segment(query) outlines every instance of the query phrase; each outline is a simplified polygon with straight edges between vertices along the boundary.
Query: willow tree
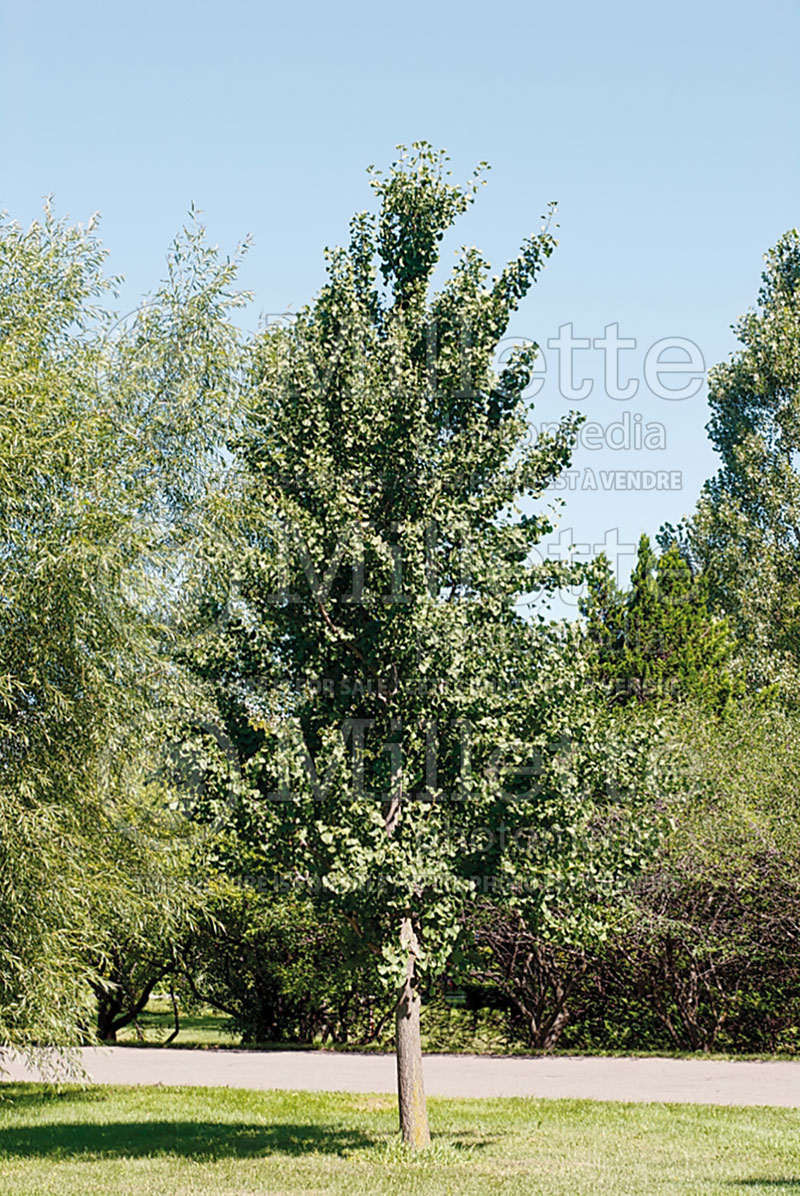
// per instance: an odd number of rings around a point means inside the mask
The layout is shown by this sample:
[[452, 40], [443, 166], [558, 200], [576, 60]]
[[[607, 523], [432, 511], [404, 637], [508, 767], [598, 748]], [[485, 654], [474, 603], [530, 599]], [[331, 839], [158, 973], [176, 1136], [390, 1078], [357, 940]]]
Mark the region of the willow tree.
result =
[[[160, 837], [178, 854], [181, 847], [160, 816], [171, 797], [161, 749], [190, 686], [169, 657], [167, 616], [181, 562], [197, 543], [212, 461], [221, 443], [236, 359], [236, 339], [227, 317], [235, 264], [208, 248], [199, 227], [189, 226], [173, 245], [166, 281], [134, 317], [114, 329], [110, 304], [116, 281], [104, 276], [105, 251], [93, 229], [55, 219], [50, 210], [25, 230], [11, 220], [0, 221], [0, 1045], [65, 1044], [79, 1040], [92, 1020], [89, 980], [103, 981], [95, 963], [108, 957], [108, 908], [132, 905], [147, 866], [159, 870], [158, 854], [145, 850]], [[136, 880], [130, 883], [131, 836], [152, 814], [157, 822], [139, 842]]]
[[623, 800], [605, 766], [631, 756], [600, 751], [582, 684], [580, 636], [566, 629], [547, 632], [527, 617], [520, 599], [559, 581], [559, 571], [535, 563], [533, 549], [553, 524], [534, 504], [569, 461], [578, 417], [570, 416], [531, 447], [524, 394], [536, 348], [521, 349], [499, 373], [492, 362], [512, 315], [556, 245], [548, 224], [524, 242], [517, 256], [495, 277], [476, 248], [462, 249], [450, 277], [433, 293], [431, 283], [444, 236], [474, 198], [482, 170], [464, 187], [452, 183], [444, 155], [419, 142], [385, 174], [371, 172], [379, 210], [352, 218], [349, 245], [327, 252], [328, 282], [289, 326], [266, 328], [255, 347], [248, 428], [238, 445], [244, 467], [243, 525], [248, 537], [216, 667], [229, 703], [231, 734], [242, 747], [246, 775], [263, 805], [251, 813], [260, 835], [251, 859], [280, 885], [305, 886], [343, 911], [357, 941], [380, 956], [382, 972], [395, 1001], [399, 1107], [403, 1139], [416, 1148], [429, 1140], [419, 1037], [422, 986], [445, 967], [459, 943], [466, 909], [480, 893], [519, 905], [543, 920], [573, 887], [591, 886], [607, 846], [591, 830], [597, 810]]

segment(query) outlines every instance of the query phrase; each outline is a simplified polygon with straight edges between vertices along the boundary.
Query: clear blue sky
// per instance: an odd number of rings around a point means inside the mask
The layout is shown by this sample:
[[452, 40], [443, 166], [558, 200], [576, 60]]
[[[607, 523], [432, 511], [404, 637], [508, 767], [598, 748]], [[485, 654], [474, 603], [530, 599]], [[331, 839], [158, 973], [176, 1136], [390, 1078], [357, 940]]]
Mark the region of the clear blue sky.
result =
[[[489, 183], [445, 250], [477, 243], [498, 267], [538, 225], [547, 200], [559, 200], [560, 246], [513, 331], [545, 343], [571, 322], [576, 337], [600, 338], [609, 323], [637, 345], [621, 356], [621, 381], [639, 379], [638, 394], [626, 401], [604, 395], [602, 352], [577, 352], [574, 376], [594, 379], [592, 394], [571, 405], [558, 393], [556, 352], [545, 350], [548, 371], [534, 418], [548, 422], [573, 405], [604, 426], [639, 415], [663, 449], [580, 449], [574, 468], [593, 469], [597, 490], [568, 492], [561, 528], [592, 548], [615, 534], [625, 544], [692, 509], [700, 486], [716, 466], [705, 437], [705, 390], [680, 402], [650, 392], [643, 373], [644, 352], [662, 337], [687, 337], [712, 365], [735, 346], [729, 325], [756, 299], [762, 254], [786, 228], [800, 223], [800, 9], [793, 0], [707, 2], [575, 4], [406, 2], [400, 5], [145, 2], [129, 5], [4, 0], [0, 28], [0, 205], [24, 224], [37, 215], [44, 194], [54, 192], [57, 210], [80, 220], [99, 209], [112, 268], [127, 275], [127, 308], [160, 277], [164, 251], [192, 200], [203, 209], [211, 238], [229, 250], [248, 232], [255, 241], [241, 278], [257, 293], [253, 317], [305, 303], [322, 282], [322, 247], [344, 239], [349, 215], [370, 203], [364, 167], [390, 164], [395, 144], [424, 138], [450, 151], [455, 175], [466, 177], [479, 159], [491, 162]], [[670, 471], [670, 490], [605, 490], [611, 469]], [[633, 561], [619, 560], [623, 576]]]

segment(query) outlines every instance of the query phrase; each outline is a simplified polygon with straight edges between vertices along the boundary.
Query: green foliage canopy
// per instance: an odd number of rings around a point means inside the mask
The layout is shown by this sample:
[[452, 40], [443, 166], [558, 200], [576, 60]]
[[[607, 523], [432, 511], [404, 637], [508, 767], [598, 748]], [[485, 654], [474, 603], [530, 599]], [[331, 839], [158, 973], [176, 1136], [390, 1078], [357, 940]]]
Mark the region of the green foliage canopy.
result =
[[458, 940], [461, 912], [479, 890], [500, 893], [546, 924], [552, 905], [572, 906], [574, 927], [591, 916], [591, 900], [576, 899], [633, 865], [652, 826], [641, 816], [638, 830], [612, 813], [632, 805], [641, 814], [654, 794], [642, 745], [610, 726], [588, 700], [581, 634], [524, 618], [520, 598], [568, 579], [563, 569], [532, 564], [532, 549], [552, 526], [550, 515], [531, 507], [568, 461], [579, 417], [572, 415], [530, 447], [524, 391], [535, 349], [521, 349], [498, 375], [492, 358], [510, 317], [555, 247], [548, 223], [496, 277], [475, 248], [464, 248], [443, 287], [431, 294], [431, 278], [445, 233], [473, 199], [480, 172], [463, 188], [451, 182], [444, 157], [422, 142], [400, 157], [387, 175], [371, 174], [380, 211], [355, 215], [348, 247], [328, 251], [328, 283], [288, 327], [268, 327], [255, 346], [248, 425], [237, 449], [244, 466], [242, 523], [249, 541], [236, 584], [240, 602], [206, 661], [229, 705], [228, 732], [241, 749], [261, 843], [250, 859], [279, 885], [306, 886], [339, 906], [381, 958], [387, 983], [397, 985], [408, 953], [397, 930], [410, 920], [419, 939], [418, 967], [431, 975], [442, 969]]
[[690, 548], [708, 576], [712, 601], [730, 615], [738, 638], [745, 646], [751, 681], [757, 687], [777, 681], [786, 695], [797, 697], [800, 654], [800, 233], [790, 229], [767, 254], [757, 309], [747, 313], [735, 327], [742, 349], [711, 371], [709, 401], [712, 414], [707, 430], [723, 462], [717, 476], [707, 483], [690, 529]]

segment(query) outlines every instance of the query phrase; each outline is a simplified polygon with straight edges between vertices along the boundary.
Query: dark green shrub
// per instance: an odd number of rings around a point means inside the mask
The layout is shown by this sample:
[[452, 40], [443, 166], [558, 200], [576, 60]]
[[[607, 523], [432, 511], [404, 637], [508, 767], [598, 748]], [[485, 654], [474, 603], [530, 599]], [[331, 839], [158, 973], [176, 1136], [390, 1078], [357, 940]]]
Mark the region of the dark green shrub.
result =
[[391, 1011], [373, 994], [381, 992], [373, 962], [361, 956], [347, 927], [310, 899], [231, 887], [222, 892], [214, 908], [214, 924], [195, 938], [185, 964], [196, 995], [229, 1016], [231, 1028], [247, 1044], [278, 1042], [310, 1043], [316, 1040], [364, 1044], [375, 1039]]

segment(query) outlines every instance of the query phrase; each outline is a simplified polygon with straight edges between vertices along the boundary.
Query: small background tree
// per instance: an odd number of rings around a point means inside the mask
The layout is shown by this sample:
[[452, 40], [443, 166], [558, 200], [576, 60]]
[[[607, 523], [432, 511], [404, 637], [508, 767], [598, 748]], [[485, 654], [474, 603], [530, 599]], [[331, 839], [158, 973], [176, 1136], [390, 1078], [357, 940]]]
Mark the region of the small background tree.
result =
[[612, 704], [692, 700], [719, 711], [743, 692], [743, 679], [735, 663], [736, 645], [726, 618], [712, 615], [708, 608], [708, 582], [705, 574], [695, 574], [673, 539], [660, 555], [656, 555], [646, 534], [640, 538], [637, 563], [627, 592], [617, 587], [607, 560], [601, 555], [587, 572], [588, 592], [581, 604], [598, 676]]

